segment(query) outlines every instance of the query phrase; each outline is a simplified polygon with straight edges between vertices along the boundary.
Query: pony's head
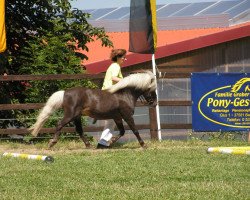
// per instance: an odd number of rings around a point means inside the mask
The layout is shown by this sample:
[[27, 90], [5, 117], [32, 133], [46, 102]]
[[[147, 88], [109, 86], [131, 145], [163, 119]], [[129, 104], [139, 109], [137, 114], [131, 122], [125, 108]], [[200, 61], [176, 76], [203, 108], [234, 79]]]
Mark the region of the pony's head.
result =
[[145, 71], [144, 73], [140, 73], [132, 74], [126, 77], [108, 89], [108, 92], [113, 93], [125, 88], [133, 88], [140, 93], [141, 96], [146, 100], [148, 104], [153, 106], [156, 105], [157, 101], [156, 94], [155, 89], [156, 91], [156, 79], [154, 74], [150, 71]]
[[153, 107], [157, 105], [157, 97], [156, 92], [154, 89], [153, 91], [149, 90], [147, 91], [146, 91], [141, 95], [143, 99], [145, 99], [147, 104], [150, 106], [154, 106]]

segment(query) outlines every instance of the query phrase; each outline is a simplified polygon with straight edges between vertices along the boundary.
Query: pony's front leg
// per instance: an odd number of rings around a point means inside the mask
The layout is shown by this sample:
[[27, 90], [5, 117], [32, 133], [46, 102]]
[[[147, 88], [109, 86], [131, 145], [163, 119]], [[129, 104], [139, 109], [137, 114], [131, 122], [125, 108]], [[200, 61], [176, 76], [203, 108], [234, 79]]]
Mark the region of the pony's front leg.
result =
[[120, 133], [116, 136], [113, 136], [110, 141], [110, 146], [120, 139], [120, 138], [124, 135], [125, 131], [123, 124], [122, 119], [114, 119], [115, 122], [118, 129]]
[[146, 146], [144, 142], [140, 136], [138, 130], [136, 130], [132, 132], [135, 134], [135, 135], [138, 141], [141, 146], [141, 147], [145, 148]]
[[86, 147], [87, 148], [91, 148], [91, 145], [87, 137], [84, 135], [81, 122], [81, 117], [79, 117], [81, 116], [77, 117], [74, 121], [76, 131], [80, 136], [80, 137], [84, 143]]
[[141, 146], [142, 147], [146, 147], [145, 143], [144, 142], [140, 136], [138, 131], [135, 126], [134, 120], [132, 116], [126, 116], [124, 119], [127, 123], [131, 130], [132, 130], [138, 141]]

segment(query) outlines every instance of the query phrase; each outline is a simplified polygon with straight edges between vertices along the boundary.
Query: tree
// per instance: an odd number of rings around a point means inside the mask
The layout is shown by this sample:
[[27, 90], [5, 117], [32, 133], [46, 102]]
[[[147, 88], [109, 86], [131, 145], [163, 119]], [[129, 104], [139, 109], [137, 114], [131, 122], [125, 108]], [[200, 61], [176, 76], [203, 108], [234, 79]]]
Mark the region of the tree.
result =
[[[90, 15], [77, 9], [71, 10], [70, 0], [8, 0], [6, 3], [6, 18], [7, 40], [7, 50], [0, 58], [2, 64], [1, 69], [9, 74], [69, 74], [82, 73], [81, 60], [87, 59], [86, 55], [75, 52], [79, 47], [88, 52], [87, 43], [91, 42], [96, 38], [102, 41], [102, 45], [107, 46], [112, 46], [112, 42], [110, 41], [103, 28], [97, 28], [88, 23], [87, 19]], [[54, 92], [59, 89], [63, 89], [77, 85], [83, 85], [93, 87], [92, 83], [88, 81], [52, 81], [50, 82], [25, 82], [1, 83], [1, 90], [0, 99], [5, 96], [5, 102], [0, 103], [11, 102], [16, 102], [20, 103], [27, 102], [44, 102]], [[30, 113], [26, 111], [22, 111], [17, 114], [22, 117]], [[0, 118], [6, 117], [6, 113], [0, 112]], [[13, 116], [13, 112], [7, 112], [8, 116]], [[5, 127], [9, 124], [8, 123], [0, 124]]]

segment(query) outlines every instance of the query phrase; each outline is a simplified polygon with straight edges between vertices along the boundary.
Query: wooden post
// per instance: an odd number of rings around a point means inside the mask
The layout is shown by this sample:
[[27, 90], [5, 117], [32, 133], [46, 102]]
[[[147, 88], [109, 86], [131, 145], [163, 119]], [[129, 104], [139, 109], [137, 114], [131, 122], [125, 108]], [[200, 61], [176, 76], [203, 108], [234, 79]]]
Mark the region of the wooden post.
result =
[[158, 134], [157, 125], [157, 121], [156, 108], [154, 107], [150, 107], [149, 110], [149, 116], [150, 126], [150, 130], [151, 140], [158, 140]]
[[250, 143], [250, 130], [248, 133], [248, 143]]

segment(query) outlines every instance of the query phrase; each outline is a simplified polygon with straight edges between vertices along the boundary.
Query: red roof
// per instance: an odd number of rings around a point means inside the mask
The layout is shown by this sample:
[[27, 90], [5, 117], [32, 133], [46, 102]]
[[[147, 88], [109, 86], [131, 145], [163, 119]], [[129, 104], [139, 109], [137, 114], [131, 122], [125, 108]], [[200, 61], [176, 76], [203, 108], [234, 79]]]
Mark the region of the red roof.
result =
[[[157, 47], [155, 55], [155, 59], [173, 55], [193, 50], [226, 42], [245, 37], [250, 36], [250, 22], [243, 24], [225, 28], [192, 29], [190, 30], [176, 30], [158, 31], [157, 36]], [[89, 52], [84, 52], [90, 59], [81, 63], [86, 67], [87, 73], [94, 74], [106, 71], [111, 62], [109, 58], [111, 48], [102, 47], [100, 41], [96, 41], [88, 44]], [[122, 48], [128, 50], [129, 46], [129, 32], [116, 32], [114, 33], [107, 33], [114, 44], [114, 48]], [[147, 54], [137, 54], [129, 52], [127, 54], [127, 60], [122, 67], [126, 67], [140, 63], [146, 62], [151, 60], [151, 55]]]

